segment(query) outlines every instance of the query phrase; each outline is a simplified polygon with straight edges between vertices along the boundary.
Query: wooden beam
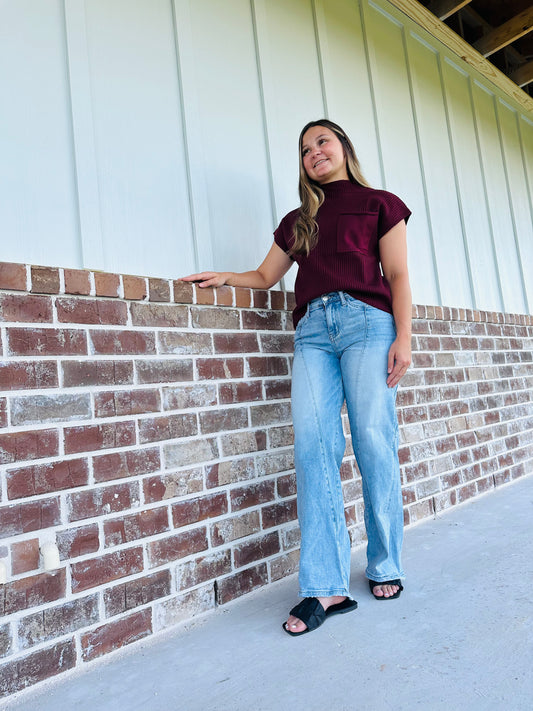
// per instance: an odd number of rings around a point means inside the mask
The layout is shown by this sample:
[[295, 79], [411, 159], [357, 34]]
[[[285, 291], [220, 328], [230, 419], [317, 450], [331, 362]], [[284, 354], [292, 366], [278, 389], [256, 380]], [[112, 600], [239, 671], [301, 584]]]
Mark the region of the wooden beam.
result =
[[511, 80], [521, 87], [533, 82], [533, 60], [531, 60], [513, 72], [510, 76]]
[[471, 2], [471, 0], [432, 0], [432, 1], [427, 8], [442, 21], [454, 14], [463, 7]]
[[533, 99], [521, 89], [502, 72], [493, 65], [470, 45], [416, 0], [388, 0], [388, 3], [402, 12], [410, 19], [423, 28], [444, 45], [460, 59], [475, 69], [503, 92], [514, 99], [524, 110], [533, 116]]
[[[473, 27], [477, 26], [482, 28], [486, 34], [495, 28], [491, 25], [470, 6], [463, 8], [462, 19]], [[512, 45], [508, 45], [504, 50], [506, 54], [513, 64], [521, 64], [526, 61], [523, 55], [515, 49]]]
[[473, 47], [485, 57], [487, 57], [528, 33], [533, 29], [533, 5], [493, 30], [473, 44]]

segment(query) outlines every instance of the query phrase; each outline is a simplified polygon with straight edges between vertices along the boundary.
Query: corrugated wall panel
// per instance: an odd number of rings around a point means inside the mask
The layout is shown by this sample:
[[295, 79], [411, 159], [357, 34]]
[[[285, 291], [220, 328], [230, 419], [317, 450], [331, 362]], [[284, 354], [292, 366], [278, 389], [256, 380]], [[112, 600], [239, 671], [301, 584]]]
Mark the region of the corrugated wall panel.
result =
[[3, 258], [13, 261], [53, 264], [78, 264], [81, 256], [74, 162], [72, 148], [72, 130], [67, 67], [63, 3], [59, 0], [48, 0], [44, 3], [36, 3], [31, 0], [20, 0], [20, 2], [3, 2], [0, 8], [0, 227]]
[[[354, 141], [364, 172], [372, 184], [398, 193], [414, 211], [408, 233], [414, 301], [509, 311], [531, 310], [533, 294], [528, 276], [533, 267], [532, 198], [533, 123], [518, 106], [385, 0], [113, 0], [43, 0], [38, 4], [23, 0], [0, 5], [2, 111], [0, 115], [0, 228], [5, 235], [3, 259], [66, 266], [80, 266], [171, 277], [202, 268], [245, 270], [257, 266], [271, 244], [273, 228], [285, 213], [297, 205], [297, 136], [304, 122], [325, 115], [345, 126]], [[289, 273], [284, 286], [292, 287], [295, 274]]]

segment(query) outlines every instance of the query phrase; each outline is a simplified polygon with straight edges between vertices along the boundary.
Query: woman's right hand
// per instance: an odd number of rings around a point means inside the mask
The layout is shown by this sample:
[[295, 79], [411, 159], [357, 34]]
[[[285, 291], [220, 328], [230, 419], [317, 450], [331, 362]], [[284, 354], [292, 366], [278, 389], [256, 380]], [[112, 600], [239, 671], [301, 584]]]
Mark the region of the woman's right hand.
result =
[[198, 282], [199, 287], [203, 288], [206, 287], [219, 287], [226, 284], [231, 275], [231, 272], [202, 272], [200, 273], [186, 276], [180, 278], [181, 281], [192, 282]]

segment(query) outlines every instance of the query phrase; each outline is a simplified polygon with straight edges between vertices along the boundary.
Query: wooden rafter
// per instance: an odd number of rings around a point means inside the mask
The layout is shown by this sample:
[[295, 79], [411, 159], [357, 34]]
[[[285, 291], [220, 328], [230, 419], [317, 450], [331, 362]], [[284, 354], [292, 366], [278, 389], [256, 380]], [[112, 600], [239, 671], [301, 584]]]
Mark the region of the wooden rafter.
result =
[[473, 44], [473, 47], [485, 57], [487, 57], [528, 33], [533, 29], [533, 5], [493, 30]]
[[417, 0], [388, 0], [389, 3], [405, 14], [440, 41], [459, 58], [473, 67], [494, 84], [501, 90], [510, 96], [527, 111], [533, 114], [533, 99], [521, 89], [507, 76], [486, 59], [461, 37], [452, 30]]
[[460, 9], [469, 4], [472, 0], [432, 0], [427, 9], [434, 14], [442, 21], [459, 11]]
[[510, 75], [510, 79], [516, 83], [517, 85], [521, 87], [533, 82], [533, 59], [516, 70]]

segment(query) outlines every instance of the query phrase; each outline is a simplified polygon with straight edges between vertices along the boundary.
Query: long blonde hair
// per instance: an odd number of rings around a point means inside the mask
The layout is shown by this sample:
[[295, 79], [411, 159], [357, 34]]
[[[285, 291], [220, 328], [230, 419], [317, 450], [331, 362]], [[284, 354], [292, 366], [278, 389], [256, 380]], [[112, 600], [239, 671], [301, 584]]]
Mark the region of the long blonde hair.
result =
[[298, 217], [293, 228], [294, 241], [289, 253], [309, 255], [310, 251], [315, 247], [318, 239], [318, 227], [315, 218], [320, 207], [324, 201], [324, 193], [319, 184], [311, 180], [305, 170], [303, 163], [302, 147], [303, 137], [310, 128], [317, 126], [328, 128], [335, 134], [340, 141], [346, 158], [346, 168], [350, 182], [366, 187], [370, 187], [363, 175], [352, 143], [342, 128], [327, 118], [310, 122], [304, 126], [299, 137], [299, 193], [301, 204]]

